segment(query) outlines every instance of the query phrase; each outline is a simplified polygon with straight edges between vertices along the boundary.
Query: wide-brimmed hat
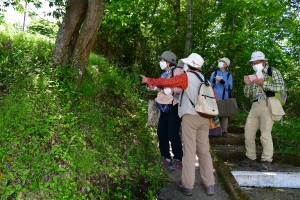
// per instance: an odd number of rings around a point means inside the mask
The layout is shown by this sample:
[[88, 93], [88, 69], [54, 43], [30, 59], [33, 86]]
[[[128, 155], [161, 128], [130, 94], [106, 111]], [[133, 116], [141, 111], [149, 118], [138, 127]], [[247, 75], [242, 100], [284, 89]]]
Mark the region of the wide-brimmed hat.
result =
[[250, 59], [249, 64], [251, 64], [251, 62], [259, 60], [267, 60], [263, 52], [259, 51], [254, 51], [256, 52], [253, 52], [251, 56], [251, 61]]
[[171, 95], [164, 95], [163, 98], [157, 98], [159, 97], [155, 98], [156, 99], [154, 100], [160, 104], [172, 104], [173, 98], [173, 96]]
[[219, 57], [218, 62], [223, 61], [227, 64], [227, 66], [228, 68], [230, 64], [230, 60], [228, 58], [224, 57], [225, 58], [220, 58]]
[[187, 58], [180, 59], [179, 64], [185, 63], [186, 64], [197, 69], [201, 70], [202, 65], [204, 64], [204, 60], [203, 59], [200, 55], [196, 53], [194, 53], [190, 54]]
[[158, 56], [159, 59], [164, 59], [164, 60], [169, 62], [175, 65], [176, 65], [176, 56], [173, 52], [169, 51], [164, 51], [166, 52], [163, 52], [161, 56]]

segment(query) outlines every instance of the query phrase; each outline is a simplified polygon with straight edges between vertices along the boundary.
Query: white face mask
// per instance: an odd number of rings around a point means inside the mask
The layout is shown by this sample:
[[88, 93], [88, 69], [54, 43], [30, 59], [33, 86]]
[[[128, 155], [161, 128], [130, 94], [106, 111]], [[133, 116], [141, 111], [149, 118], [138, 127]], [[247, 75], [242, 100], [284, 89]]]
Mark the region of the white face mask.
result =
[[164, 61], [160, 61], [160, 67], [163, 71], [167, 66], [167, 63]]
[[262, 63], [257, 64], [252, 66], [254, 71], [257, 71], [255, 72], [260, 71], [265, 67], [263, 67]]
[[189, 68], [187, 64], [184, 64], [183, 69], [186, 73]]
[[218, 65], [218, 66], [220, 69], [223, 68], [224, 64], [223, 62], [219, 62]]

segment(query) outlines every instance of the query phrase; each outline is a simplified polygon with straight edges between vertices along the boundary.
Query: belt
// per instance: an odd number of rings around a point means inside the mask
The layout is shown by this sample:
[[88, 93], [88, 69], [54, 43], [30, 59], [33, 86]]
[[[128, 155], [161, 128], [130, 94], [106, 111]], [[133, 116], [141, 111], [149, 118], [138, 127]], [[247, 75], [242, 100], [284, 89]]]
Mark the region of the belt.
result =
[[260, 95], [255, 95], [252, 99], [253, 102], [257, 102], [260, 103], [260, 99], [265, 97], [264, 96], [263, 94], [258, 94]]

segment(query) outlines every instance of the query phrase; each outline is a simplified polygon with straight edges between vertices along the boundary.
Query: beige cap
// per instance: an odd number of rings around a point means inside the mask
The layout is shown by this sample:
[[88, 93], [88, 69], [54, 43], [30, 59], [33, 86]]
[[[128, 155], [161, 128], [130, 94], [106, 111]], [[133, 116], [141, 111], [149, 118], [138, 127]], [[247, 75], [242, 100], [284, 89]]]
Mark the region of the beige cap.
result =
[[155, 101], [159, 103], [160, 104], [172, 104], [173, 98], [173, 96], [171, 95], [163, 95], [162, 98], [157, 97], [156, 99], [155, 97]]
[[227, 58], [226, 57], [218, 59], [218, 63], [220, 61], [224, 61], [227, 65], [228, 68], [230, 64], [230, 60]]

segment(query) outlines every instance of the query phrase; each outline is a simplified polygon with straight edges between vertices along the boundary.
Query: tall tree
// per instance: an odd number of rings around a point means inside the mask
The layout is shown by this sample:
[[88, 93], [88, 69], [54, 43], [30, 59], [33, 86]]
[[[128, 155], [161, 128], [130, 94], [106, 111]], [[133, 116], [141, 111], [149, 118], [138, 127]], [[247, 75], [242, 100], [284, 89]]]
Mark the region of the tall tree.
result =
[[64, 66], [68, 63], [72, 67], [77, 78], [77, 86], [79, 86], [82, 80], [83, 74], [87, 65], [88, 58], [90, 54], [95, 41], [96, 35], [101, 23], [104, 10], [104, 0], [70, 0], [67, 6], [66, 13], [57, 35], [55, 44], [54, 53], [54, 63], [56, 66], [60, 65]]
[[189, 53], [190, 53], [192, 45], [192, 29], [193, 15], [193, 11], [192, 13], [193, 7], [193, 1], [191, 0], [187, 0], [187, 24], [186, 39], [185, 46], [185, 50], [184, 52], [186, 57]]

